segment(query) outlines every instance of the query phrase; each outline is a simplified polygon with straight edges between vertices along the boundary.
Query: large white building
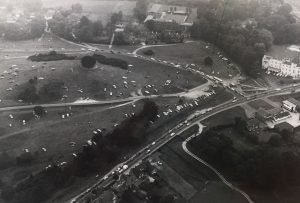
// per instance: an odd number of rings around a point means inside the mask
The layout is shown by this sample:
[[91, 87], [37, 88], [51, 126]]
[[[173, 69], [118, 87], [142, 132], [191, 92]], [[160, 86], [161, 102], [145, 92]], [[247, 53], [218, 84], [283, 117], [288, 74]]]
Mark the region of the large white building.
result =
[[284, 76], [290, 76], [294, 78], [300, 78], [300, 65], [299, 60], [295, 60], [293, 61], [289, 59], [285, 59], [281, 60], [276, 58], [274, 58], [271, 56], [265, 55], [262, 60], [262, 68], [267, 70], [268, 71], [278, 73]]

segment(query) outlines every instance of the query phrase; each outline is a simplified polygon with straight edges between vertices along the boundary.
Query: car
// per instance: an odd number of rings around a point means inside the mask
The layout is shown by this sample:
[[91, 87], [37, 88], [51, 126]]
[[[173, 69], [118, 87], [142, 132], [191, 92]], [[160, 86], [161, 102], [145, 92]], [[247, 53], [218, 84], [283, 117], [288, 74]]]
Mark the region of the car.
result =
[[156, 143], [157, 142], [152, 142], [151, 145], [155, 145]]
[[151, 151], [149, 148], [146, 152], [146, 153], [150, 153]]
[[170, 136], [174, 136], [176, 134], [174, 132], [170, 134]]

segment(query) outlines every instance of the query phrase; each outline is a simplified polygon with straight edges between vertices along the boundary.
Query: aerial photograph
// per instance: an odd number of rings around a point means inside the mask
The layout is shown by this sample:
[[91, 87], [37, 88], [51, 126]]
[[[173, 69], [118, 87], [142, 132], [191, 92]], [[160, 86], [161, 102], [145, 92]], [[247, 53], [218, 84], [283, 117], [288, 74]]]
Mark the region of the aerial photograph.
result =
[[0, 203], [300, 203], [300, 0], [0, 0]]

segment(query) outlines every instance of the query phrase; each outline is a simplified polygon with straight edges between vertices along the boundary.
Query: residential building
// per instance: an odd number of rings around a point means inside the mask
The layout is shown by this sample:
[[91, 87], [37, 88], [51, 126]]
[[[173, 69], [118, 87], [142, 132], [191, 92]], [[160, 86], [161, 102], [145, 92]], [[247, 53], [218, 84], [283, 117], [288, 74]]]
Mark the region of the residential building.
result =
[[259, 108], [257, 112], [255, 113], [255, 117], [262, 122], [278, 122], [282, 121], [291, 117], [291, 115], [287, 112], [284, 111], [280, 108], [275, 108], [268, 110], [262, 109], [264, 108]]
[[191, 8], [182, 6], [170, 5], [157, 4], [153, 4], [149, 6], [148, 14], [144, 22], [146, 23], [147, 22], [151, 20], [154, 22], [155, 31], [170, 30], [182, 31], [186, 31], [188, 27], [191, 27], [194, 21], [197, 17], [197, 8]]
[[296, 112], [300, 106], [300, 101], [297, 100], [293, 98], [289, 98], [289, 99], [283, 101], [282, 103], [282, 107], [287, 110], [291, 112]]
[[290, 76], [294, 78], [299, 78], [300, 76], [300, 66], [299, 57], [297, 57], [293, 60], [286, 58], [281, 60], [273, 57], [271, 56], [265, 55], [262, 60], [262, 68], [270, 72], [274, 72], [279, 74], [283, 76]]

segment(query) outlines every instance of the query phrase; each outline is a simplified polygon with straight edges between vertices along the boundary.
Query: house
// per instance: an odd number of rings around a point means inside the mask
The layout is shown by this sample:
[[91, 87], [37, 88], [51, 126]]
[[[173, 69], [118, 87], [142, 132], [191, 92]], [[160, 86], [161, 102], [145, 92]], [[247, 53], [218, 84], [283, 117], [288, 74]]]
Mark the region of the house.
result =
[[288, 112], [283, 112], [285, 111], [281, 112], [274, 116], [272, 120], [274, 122], [280, 122], [285, 120], [291, 117], [290, 113]]
[[187, 28], [191, 27], [194, 21], [196, 20], [197, 16], [197, 8], [193, 8], [181, 6], [172, 5], [154, 4], [153, 4], [149, 6], [149, 7], [145, 21], [144, 20], [145, 23], [151, 20], [154, 22], [155, 31], [161, 31], [166, 29], [169, 30], [183, 31], [187, 31]]
[[262, 109], [264, 108], [259, 108], [257, 112], [255, 114], [255, 118], [256, 118], [262, 122], [279, 122], [287, 119], [291, 117], [292, 116], [288, 113], [290, 112], [286, 112], [279, 108], [275, 108], [268, 110]]
[[289, 99], [283, 101], [282, 103], [282, 107], [287, 110], [291, 112], [296, 112], [300, 106], [300, 101], [297, 100], [293, 98], [289, 98]]

